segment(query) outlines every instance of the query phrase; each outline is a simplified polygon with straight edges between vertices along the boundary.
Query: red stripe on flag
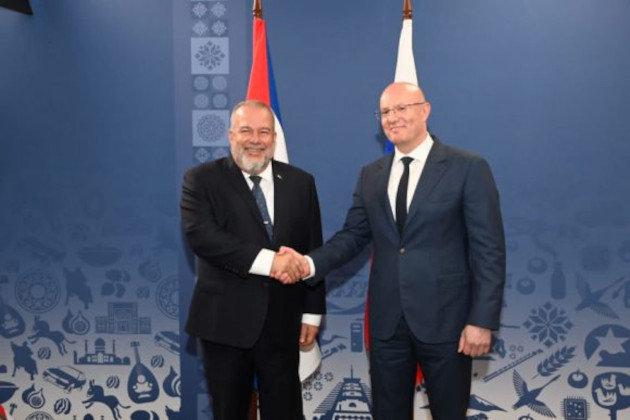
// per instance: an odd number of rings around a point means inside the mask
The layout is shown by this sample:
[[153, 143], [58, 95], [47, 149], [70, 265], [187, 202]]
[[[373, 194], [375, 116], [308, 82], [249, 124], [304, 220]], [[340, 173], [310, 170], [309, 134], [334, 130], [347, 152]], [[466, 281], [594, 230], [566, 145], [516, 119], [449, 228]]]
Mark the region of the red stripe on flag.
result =
[[253, 55], [252, 64], [248, 88], [246, 98], [249, 100], [258, 100], [270, 105], [270, 95], [268, 71], [267, 45], [266, 34], [266, 29], [265, 20], [258, 18], [254, 18], [253, 27]]

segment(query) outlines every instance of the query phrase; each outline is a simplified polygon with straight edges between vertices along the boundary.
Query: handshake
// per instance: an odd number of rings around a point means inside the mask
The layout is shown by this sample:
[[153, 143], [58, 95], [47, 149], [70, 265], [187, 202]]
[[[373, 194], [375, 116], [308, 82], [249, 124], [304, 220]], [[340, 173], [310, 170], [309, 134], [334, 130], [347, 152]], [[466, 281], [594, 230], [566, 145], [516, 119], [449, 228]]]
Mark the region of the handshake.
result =
[[276, 279], [286, 285], [293, 284], [310, 275], [310, 267], [306, 258], [301, 254], [289, 247], [282, 246], [279, 251], [275, 254], [272, 265], [270, 276]]

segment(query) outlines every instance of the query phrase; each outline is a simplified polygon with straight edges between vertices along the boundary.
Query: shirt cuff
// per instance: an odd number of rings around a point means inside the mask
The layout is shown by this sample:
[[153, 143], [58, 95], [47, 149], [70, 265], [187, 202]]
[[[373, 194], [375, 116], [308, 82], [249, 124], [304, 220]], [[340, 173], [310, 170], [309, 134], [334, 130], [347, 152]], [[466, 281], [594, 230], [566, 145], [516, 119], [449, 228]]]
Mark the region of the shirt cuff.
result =
[[322, 318], [322, 315], [318, 314], [303, 313], [302, 318], [302, 322], [303, 324], [307, 324], [318, 327], [320, 326]]
[[274, 257], [276, 253], [271, 250], [262, 248], [259, 253], [250, 267], [249, 274], [259, 275], [264, 276], [270, 276]]
[[305, 277], [301, 280], [307, 280], [313, 278], [315, 275], [315, 267], [314, 263], [312, 259], [309, 255], [304, 255], [309, 265], [310, 270], [310, 274], [306, 277]]

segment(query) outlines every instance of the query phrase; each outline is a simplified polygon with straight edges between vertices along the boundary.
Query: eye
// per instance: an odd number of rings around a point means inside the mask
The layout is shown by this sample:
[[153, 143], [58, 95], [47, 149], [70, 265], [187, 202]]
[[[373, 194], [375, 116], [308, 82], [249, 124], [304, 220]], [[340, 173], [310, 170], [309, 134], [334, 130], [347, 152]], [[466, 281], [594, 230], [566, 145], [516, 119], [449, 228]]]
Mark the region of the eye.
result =
[[399, 105], [395, 107], [395, 108], [397, 112], [401, 113], [405, 112], [408, 106], [409, 105]]

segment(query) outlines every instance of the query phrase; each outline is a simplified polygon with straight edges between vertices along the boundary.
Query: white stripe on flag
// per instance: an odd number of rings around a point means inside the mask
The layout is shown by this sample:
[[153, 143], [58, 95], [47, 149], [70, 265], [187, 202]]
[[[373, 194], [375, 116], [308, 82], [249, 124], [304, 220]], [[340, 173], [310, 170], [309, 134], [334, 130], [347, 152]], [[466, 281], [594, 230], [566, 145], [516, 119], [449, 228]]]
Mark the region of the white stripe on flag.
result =
[[274, 159], [284, 163], [288, 163], [288, 154], [283, 128], [274, 111], [276, 138], [274, 155]]
[[412, 44], [412, 19], [404, 19], [400, 36], [397, 60], [395, 76], [394, 82], [405, 82], [417, 85], [418, 83]]

